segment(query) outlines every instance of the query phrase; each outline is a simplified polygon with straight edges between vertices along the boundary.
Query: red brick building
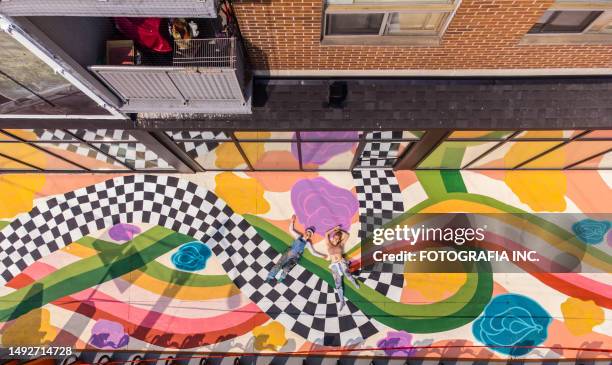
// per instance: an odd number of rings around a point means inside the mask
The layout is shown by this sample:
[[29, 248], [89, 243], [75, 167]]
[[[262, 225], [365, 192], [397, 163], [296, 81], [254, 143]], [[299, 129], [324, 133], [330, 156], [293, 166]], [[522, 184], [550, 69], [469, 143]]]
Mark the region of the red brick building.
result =
[[[432, 1], [443, 5], [427, 5], [425, 1], [351, 2], [347, 5], [330, 4], [320, 0], [282, 0], [256, 1], [240, 0], [233, 4], [255, 71], [269, 70], [272, 74], [291, 71], [296, 75], [325, 70], [369, 70], [372, 74], [393, 76], [398, 74], [388, 70], [410, 70], [416, 75], [421, 70], [446, 70], [450, 76], [450, 70], [612, 68], [612, 34], [609, 27], [611, 3], [606, 1], [494, 0]], [[334, 13], [361, 14], [365, 11], [408, 14], [428, 10], [439, 11], [448, 10], [430, 34], [418, 33], [372, 37], [354, 36], [350, 39], [332, 41], [324, 28], [326, 24], [325, 15]], [[547, 12], [565, 12], [566, 19], [559, 20], [568, 28], [548, 29], [540, 33], [528, 33]], [[580, 22], [596, 14], [600, 14], [586, 26]]]

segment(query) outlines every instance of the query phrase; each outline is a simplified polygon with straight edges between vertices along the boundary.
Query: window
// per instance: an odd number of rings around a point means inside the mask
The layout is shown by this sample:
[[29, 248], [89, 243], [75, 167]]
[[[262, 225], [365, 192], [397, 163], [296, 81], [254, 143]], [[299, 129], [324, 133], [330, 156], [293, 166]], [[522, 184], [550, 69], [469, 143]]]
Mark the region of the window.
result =
[[333, 35], [342, 35], [379, 34], [384, 14], [328, 14], [328, 34]]
[[448, 0], [430, 0], [386, 1], [364, 4], [358, 0], [354, 0], [347, 5], [346, 2], [338, 3], [328, 0], [325, 12], [323, 38], [322, 44], [353, 44], [376, 45], [411, 44], [434, 45], [439, 43], [440, 37], [450, 20], [460, 1]]
[[153, 171], [175, 171], [173, 167], [142, 143], [138, 142], [127, 130], [108, 130], [104, 129], [92, 130], [75, 129], [67, 130], [32, 129], [6, 129], [0, 131], [0, 172], [11, 171], [78, 172], [129, 172], [142, 170]]
[[608, 130], [539, 130], [517, 131], [473, 131], [454, 131], [449, 134], [444, 141], [432, 149], [418, 165], [417, 169], [442, 169], [491, 170], [512, 170], [516, 169], [527, 170], [600, 169], [612, 169], [612, 132]]
[[597, 18], [604, 12], [600, 11], [546, 11], [544, 14], [529, 32], [532, 33], [581, 33]]
[[522, 39], [520, 44], [612, 44], [612, 1], [591, 1], [557, 0], [539, 19]]
[[228, 171], [322, 171], [365, 169], [386, 167], [391, 168], [402, 155], [407, 152], [409, 147], [423, 135], [423, 131], [357, 131], [334, 130], [330, 131], [204, 131], [166, 132], [172, 137], [176, 144], [190, 156], [205, 170]]

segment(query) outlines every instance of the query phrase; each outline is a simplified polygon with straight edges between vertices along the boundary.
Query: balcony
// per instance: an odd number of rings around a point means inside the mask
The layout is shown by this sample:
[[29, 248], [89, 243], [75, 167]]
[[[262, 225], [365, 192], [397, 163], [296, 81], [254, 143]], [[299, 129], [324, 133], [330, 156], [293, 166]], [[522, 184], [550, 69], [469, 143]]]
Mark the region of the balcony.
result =
[[216, 18], [107, 17], [93, 16], [20, 16], [11, 19], [27, 34], [66, 68], [77, 74], [96, 95], [105, 95], [110, 105], [125, 113], [159, 113], [251, 114], [250, 103], [251, 81], [247, 71], [241, 38], [233, 25]]
[[89, 69], [125, 102], [120, 109], [125, 112], [189, 112], [212, 113], [250, 113], [242, 47], [238, 37], [214, 38], [179, 40], [173, 42], [173, 51], [170, 57], [143, 59], [139, 65], [106, 65], [90, 66]]

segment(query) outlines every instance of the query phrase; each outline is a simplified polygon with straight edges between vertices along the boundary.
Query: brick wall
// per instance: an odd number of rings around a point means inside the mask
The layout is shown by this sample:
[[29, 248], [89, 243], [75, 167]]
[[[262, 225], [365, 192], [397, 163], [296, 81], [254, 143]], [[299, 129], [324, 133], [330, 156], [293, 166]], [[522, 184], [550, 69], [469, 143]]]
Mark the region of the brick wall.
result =
[[399, 46], [324, 46], [320, 44], [323, 4], [323, 0], [238, 0], [233, 4], [255, 69], [264, 70], [307, 70], [430, 69], [545, 68], [589, 68], [612, 67], [612, 45], [518, 45], [519, 41], [554, 0], [464, 0], [443, 37], [442, 45], [433, 47]]

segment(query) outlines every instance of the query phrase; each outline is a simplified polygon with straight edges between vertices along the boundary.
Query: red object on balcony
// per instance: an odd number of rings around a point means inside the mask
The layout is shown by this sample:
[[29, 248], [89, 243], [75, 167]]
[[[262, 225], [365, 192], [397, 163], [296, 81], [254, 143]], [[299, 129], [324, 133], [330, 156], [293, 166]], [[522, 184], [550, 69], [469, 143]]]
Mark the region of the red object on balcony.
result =
[[121, 33], [141, 46], [157, 53], [167, 53], [172, 51], [172, 47], [169, 41], [161, 33], [161, 18], [115, 18], [115, 24]]

